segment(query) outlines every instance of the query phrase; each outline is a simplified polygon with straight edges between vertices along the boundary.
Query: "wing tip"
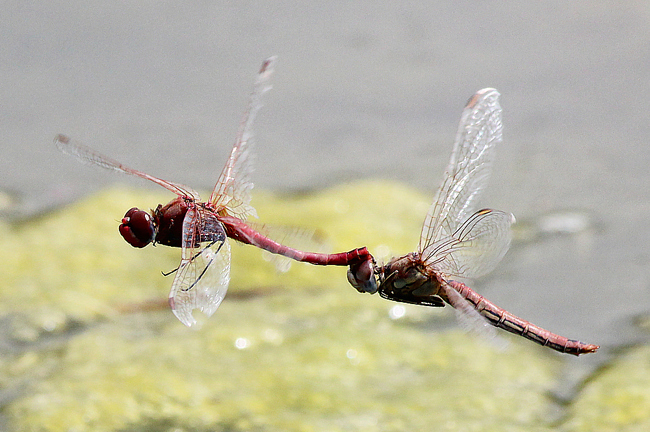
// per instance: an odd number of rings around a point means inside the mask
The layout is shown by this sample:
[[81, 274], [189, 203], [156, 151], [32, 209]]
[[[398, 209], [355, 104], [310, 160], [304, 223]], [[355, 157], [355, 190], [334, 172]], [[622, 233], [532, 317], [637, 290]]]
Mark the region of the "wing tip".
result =
[[276, 62], [278, 57], [279, 56], [275, 55], [269, 57], [264, 60], [260, 68], [259, 74], [271, 73]]
[[185, 307], [182, 304], [177, 306], [175, 298], [171, 295], [168, 300], [171, 309], [174, 315], [187, 327], [191, 327], [197, 323], [192, 314], [192, 309]]
[[220, 305], [224, 297], [217, 296], [204, 301], [202, 305], [194, 305], [190, 302], [184, 301], [182, 297], [177, 300], [175, 296], [170, 296], [168, 300], [169, 305], [174, 315], [187, 327], [193, 327], [197, 325], [197, 321], [193, 316], [193, 311], [197, 309], [204, 313], [208, 318], [214, 314]]
[[70, 140], [71, 139], [67, 136], [63, 134], [57, 134], [55, 138], [54, 139], [54, 143], [58, 144], [59, 143], [65, 144], [69, 144]]
[[481, 100], [488, 98], [493, 98], [497, 100], [500, 96], [500, 93], [494, 88], [483, 88], [485, 89], [478, 90], [467, 102], [465, 106], [466, 109], [471, 109], [475, 107]]

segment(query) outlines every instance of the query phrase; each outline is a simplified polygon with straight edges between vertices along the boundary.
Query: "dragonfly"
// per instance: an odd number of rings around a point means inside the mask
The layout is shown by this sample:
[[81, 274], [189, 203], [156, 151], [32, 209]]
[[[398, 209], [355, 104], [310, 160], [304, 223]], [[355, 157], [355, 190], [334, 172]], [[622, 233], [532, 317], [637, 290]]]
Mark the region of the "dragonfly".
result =
[[[119, 225], [119, 233], [133, 247], [142, 248], [152, 243], [181, 248], [181, 261], [176, 270], [169, 296], [169, 304], [176, 317], [188, 327], [197, 324], [192, 312], [197, 308], [208, 316], [213, 315], [226, 295], [230, 278], [231, 253], [228, 238], [257, 247], [284, 258], [319, 265], [331, 265], [350, 266], [354, 275], [348, 277], [356, 283], [372, 291], [374, 283], [372, 257], [365, 247], [354, 249], [348, 252], [330, 254], [302, 251], [274, 241], [247, 220], [249, 216], [257, 217], [256, 209], [250, 205], [253, 184], [250, 178], [253, 169], [252, 158], [252, 123], [261, 106], [261, 96], [270, 89], [269, 79], [273, 71], [276, 57], [270, 57], [263, 62], [257, 77], [248, 107], [241, 120], [237, 136], [229, 157], [208, 200], [203, 202], [197, 192], [186, 186], [156, 177], [131, 168], [63, 135], [58, 135], [54, 142], [60, 150], [75, 157], [85, 163], [149, 180], [178, 195], [164, 206], [160, 204], [149, 213], [135, 207], [128, 210]], [[283, 269], [288, 269], [287, 265], [278, 265]]]
[[417, 251], [392, 259], [384, 265], [374, 267], [374, 275], [378, 280], [377, 284], [359, 284], [358, 274], [351, 270], [348, 275], [349, 282], [360, 292], [379, 293], [383, 298], [400, 302], [443, 308], [446, 302], [456, 309], [461, 319], [480, 332], [487, 333], [490, 324], [562, 353], [577, 355], [595, 352], [599, 346], [570, 339], [553, 333], [518, 317], [491, 302], [454, 277], [475, 278], [490, 272], [507, 252], [511, 242], [511, 226], [515, 221], [513, 214], [493, 209], [477, 209], [477, 202], [487, 183], [494, 157], [494, 149], [502, 140], [502, 118], [498, 90], [487, 88], [479, 91], [471, 97], [463, 110], [451, 158], [442, 183], [424, 221]]

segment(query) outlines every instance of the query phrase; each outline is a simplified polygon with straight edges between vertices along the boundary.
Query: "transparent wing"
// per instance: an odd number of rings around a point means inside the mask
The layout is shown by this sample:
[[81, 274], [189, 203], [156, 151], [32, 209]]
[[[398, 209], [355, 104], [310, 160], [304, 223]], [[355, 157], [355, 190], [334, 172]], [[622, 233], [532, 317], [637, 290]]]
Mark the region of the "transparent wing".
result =
[[497, 336], [496, 328], [490, 324], [488, 320], [482, 315], [449, 284], [445, 282], [441, 285], [442, 293], [445, 298], [454, 309], [456, 314], [457, 319], [464, 330], [477, 336], [484, 340], [489, 341], [497, 348], [504, 350], [507, 346], [507, 341]]
[[486, 336], [490, 338], [496, 337], [496, 329], [466, 300], [451, 286], [444, 282], [441, 286], [443, 296], [456, 311], [456, 316], [464, 330], [475, 333], [481, 336]]
[[479, 91], [468, 101], [462, 114], [451, 158], [441, 186], [425, 219], [420, 239], [418, 251], [422, 252], [431, 244], [451, 235], [466, 218], [476, 211], [477, 199], [487, 183], [494, 155], [494, 148], [502, 139], [501, 108], [498, 101], [499, 94], [495, 89], [487, 88]]
[[74, 156], [83, 163], [94, 165], [107, 169], [135, 176], [149, 180], [183, 197], [190, 197], [196, 200], [200, 199], [198, 193], [186, 186], [158, 178], [126, 166], [117, 161], [98, 152], [93, 149], [71, 139], [64, 135], [60, 134], [55, 137], [54, 142], [58, 148], [64, 153]]
[[[318, 237], [316, 232], [311, 229], [293, 227], [262, 224], [245, 223], [265, 237], [273, 240], [281, 244], [301, 251], [326, 252], [328, 248], [324, 241]], [[279, 272], [285, 272], [289, 270], [294, 260], [288, 257], [262, 250], [263, 259], [272, 263]]]
[[185, 215], [183, 226], [182, 258], [169, 295], [169, 303], [173, 312], [180, 321], [187, 326], [191, 326], [197, 323], [192, 314], [194, 309], [199, 309], [209, 317], [216, 311], [227, 293], [230, 275], [230, 246], [224, 229], [222, 225], [213, 214], [198, 208], [190, 208]]
[[261, 101], [262, 95], [272, 87], [268, 84], [277, 57], [269, 57], [262, 65], [257, 77], [248, 108], [242, 118], [236, 140], [228, 160], [208, 201], [218, 207], [225, 206], [229, 214], [244, 220], [250, 215], [257, 217], [255, 209], [250, 205], [251, 193], [253, 186], [250, 176], [253, 170], [252, 137], [252, 124], [257, 113], [262, 105]]
[[512, 239], [510, 227], [516, 220], [512, 214], [496, 210], [484, 209], [473, 214], [451, 235], [429, 245], [422, 253], [421, 258], [424, 263], [446, 276], [455, 276], [473, 278], [489, 273], [503, 257], [509, 248]]

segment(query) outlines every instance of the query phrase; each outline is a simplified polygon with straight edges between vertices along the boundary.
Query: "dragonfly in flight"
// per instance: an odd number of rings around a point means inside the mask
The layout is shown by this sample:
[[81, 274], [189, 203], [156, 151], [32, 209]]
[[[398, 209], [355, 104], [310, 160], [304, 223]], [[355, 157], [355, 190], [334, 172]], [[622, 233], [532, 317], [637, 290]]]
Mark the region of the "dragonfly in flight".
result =
[[494, 149], [502, 140], [502, 120], [497, 89], [485, 88], [470, 98], [463, 111], [451, 158], [441, 186], [425, 218], [417, 251], [392, 259], [383, 266], [375, 266], [373, 271], [379, 284], [360, 283], [359, 274], [353, 267], [348, 274], [350, 283], [360, 292], [378, 293], [384, 298], [395, 301], [437, 307], [441, 307], [448, 303], [458, 311], [461, 318], [476, 328], [487, 330], [487, 323], [561, 352], [576, 355], [595, 352], [599, 346], [570, 339], [553, 333], [518, 317], [499, 307], [453, 277], [474, 278], [490, 272], [507, 252], [511, 242], [510, 226], [516, 221], [512, 214], [492, 209], [477, 210], [477, 200], [486, 186], [494, 156]]
[[142, 248], [151, 243], [181, 248], [181, 259], [169, 295], [169, 304], [176, 317], [187, 326], [195, 325], [196, 321], [192, 314], [195, 308], [210, 316], [216, 311], [224, 298], [229, 285], [231, 254], [228, 238], [257, 247], [293, 260], [319, 265], [332, 265], [351, 266], [351, 279], [358, 285], [370, 290], [375, 281], [372, 277], [372, 257], [365, 247], [341, 253], [329, 254], [302, 251], [279, 243], [271, 239], [247, 222], [248, 215], [257, 217], [256, 210], [250, 205], [252, 184], [250, 177], [252, 170], [252, 123], [261, 105], [261, 96], [270, 89], [269, 81], [276, 58], [272, 57], [264, 61], [257, 77], [249, 105], [243, 116], [233, 148], [208, 201], [201, 201], [199, 194], [189, 187], [159, 178], [131, 168], [63, 135], [58, 135], [54, 142], [60, 150], [77, 158], [83, 162], [149, 180], [178, 195], [166, 205], [159, 205], [150, 213], [134, 207], [127, 211], [119, 227], [119, 232], [132, 247]]

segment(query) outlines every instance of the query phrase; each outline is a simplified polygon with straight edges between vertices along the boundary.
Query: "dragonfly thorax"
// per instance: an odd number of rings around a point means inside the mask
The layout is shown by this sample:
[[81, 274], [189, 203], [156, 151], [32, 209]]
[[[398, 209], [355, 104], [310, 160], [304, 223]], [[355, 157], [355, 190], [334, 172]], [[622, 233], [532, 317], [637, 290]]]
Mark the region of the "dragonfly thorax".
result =
[[419, 256], [414, 253], [410, 253], [402, 257], [392, 259], [384, 266], [379, 268], [377, 272], [379, 281], [378, 291], [382, 297], [390, 300], [408, 303], [432, 306], [444, 306], [443, 300], [437, 295], [439, 290], [440, 284], [435, 276], [428, 273], [426, 267], [419, 261]]
[[157, 225], [154, 218], [149, 213], [134, 207], [127, 211], [119, 227], [119, 232], [126, 241], [134, 247], [143, 248], [154, 240], [157, 232]]

